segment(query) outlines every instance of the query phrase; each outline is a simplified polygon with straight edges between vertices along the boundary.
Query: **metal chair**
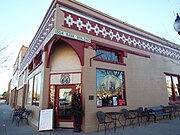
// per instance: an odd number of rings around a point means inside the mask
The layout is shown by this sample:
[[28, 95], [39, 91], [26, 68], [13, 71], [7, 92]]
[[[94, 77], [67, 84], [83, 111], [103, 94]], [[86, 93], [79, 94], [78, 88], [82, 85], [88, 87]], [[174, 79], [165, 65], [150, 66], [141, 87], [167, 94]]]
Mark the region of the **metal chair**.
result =
[[106, 129], [108, 125], [109, 127], [109, 123], [110, 124], [114, 121], [106, 121], [106, 114], [104, 112], [100, 111], [96, 112], [96, 114], [99, 124], [98, 122], [98, 126], [97, 133], [99, 130], [99, 125], [103, 124], [104, 126], [105, 131], [105, 135], [106, 135]]
[[19, 116], [19, 112], [25, 110], [25, 108], [20, 107], [22, 106], [17, 106], [17, 108], [12, 110], [12, 115], [11, 113], [12, 117], [12, 124], [16, 118], [17, 117]]
[[18, 127], [19, 125], [20, 120], [21, 120], [25, 119], [27, 124], [29, 125], [28, 119], [30, 115], [32, 112], [32, 110], [22, 110], [24, 111], [19, 111], [19, 113], [17, 117], [16, 116], [17, 123], [16, 123]]
[[123, 125], [123, 129], [125, 125], [126, 127], [126, 121], [129, 120], [130, 124], [131, 126], [132, 124], [134, 129], [134, 123], [133, 123], [136, 118], [136, 114], [133, 112], [130, 113], [128, 110], [123, 108], [121, 111], [125, 119], [125, 124]]

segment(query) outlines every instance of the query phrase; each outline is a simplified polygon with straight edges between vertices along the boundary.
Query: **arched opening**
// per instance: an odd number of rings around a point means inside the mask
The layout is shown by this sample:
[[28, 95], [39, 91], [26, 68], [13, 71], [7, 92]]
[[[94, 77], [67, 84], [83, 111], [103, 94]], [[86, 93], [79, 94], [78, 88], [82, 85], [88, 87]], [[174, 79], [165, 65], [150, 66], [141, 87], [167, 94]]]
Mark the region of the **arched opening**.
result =
[[[49, 95], [50, 99], [49, 100], [50, 106], [54, 108], [55, 112], [55, 126], [58, 127], [73, 128], [74, 126], [74, 119], [71, 112], [72, 93], [77, 92], [81, 93], [81, 83], [82, 85], [81, 76], [81, 72], [82, 67], [81, 62], [77, 49], [74, 49], [73, 45], [59, 39], [56, 43], [51, 46], [49, 59], [50, 77], [50, 90]], [[74, 44], [77, 45], [79, 44]]]
[[58, 72], [58, 73], [61, 72], [81, 72], [81, 64], [79, 58], [77, 54], [71, 46], [67, 43], [61, 40], [60, 40], [53, 46], [50, 58], [50, 69], [51, 73]]

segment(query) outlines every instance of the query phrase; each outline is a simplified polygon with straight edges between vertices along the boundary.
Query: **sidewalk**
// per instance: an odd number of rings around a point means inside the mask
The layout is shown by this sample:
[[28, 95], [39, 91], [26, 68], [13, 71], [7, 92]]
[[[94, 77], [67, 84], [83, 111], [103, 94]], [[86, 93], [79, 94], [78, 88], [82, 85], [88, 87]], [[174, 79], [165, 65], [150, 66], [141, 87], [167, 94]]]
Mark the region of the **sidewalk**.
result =
[[[53, 131], [43, 131], [39, 132], [34, 129], [28, 125], [24, 122], [20, 122], [19, 128], [15, 123], [12, 123], [12, 119], [10, 116], [11, 112], [11, 108], [3, 103], [0, 103], [0, 135], [104, 135], [104, 131], [88, 133], [87, 134], [83, 132], [78, 133], [74, 133], [72, 129], [56, 129]], [[178, 118], [170, 120], [168, 119], [156, 121], [158, 122], [156, 124], [152, 122], [148, 125], [141, 125], [140, 127], [137, 125], [136, 124], [134, 128], [132, 126], [128, 127], [123, 128], [125, 129], [119, 128], [118, 127], [115, 134], [113, 130], [114, 129], [107, 130], [107, 135], [180, 135], [180, 117], [178, 117]]]

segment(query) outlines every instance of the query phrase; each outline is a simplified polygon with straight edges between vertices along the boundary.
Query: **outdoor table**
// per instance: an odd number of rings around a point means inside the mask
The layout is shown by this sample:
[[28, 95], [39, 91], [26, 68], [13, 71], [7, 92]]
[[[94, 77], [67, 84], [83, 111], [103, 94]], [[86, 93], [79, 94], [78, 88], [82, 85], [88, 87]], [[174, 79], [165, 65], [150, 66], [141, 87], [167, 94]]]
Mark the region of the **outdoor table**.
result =
[[[130, 112], [128, 113], [130, 113], [132, 117], [137, 117], [137, 121], [139, 125], [140, 123], [140, 119], [142, 111], [141, 113], [137, 111], [139, 110], [135, 109], [132, 109], [128, 111]], [[143, 112], [144, 112], [144, 111], [143, 110]]]
[[[111, 117], [114, 122], [114, 133], [116, 130], [116, 121], [118, 120], [119, 122], [119, 117], [117, 116], [119, 116], [123, 113], [119, 112], [106, 112], [106, 114], [111, 116]], [[120, 121], [119, 123], [121, 124]]]

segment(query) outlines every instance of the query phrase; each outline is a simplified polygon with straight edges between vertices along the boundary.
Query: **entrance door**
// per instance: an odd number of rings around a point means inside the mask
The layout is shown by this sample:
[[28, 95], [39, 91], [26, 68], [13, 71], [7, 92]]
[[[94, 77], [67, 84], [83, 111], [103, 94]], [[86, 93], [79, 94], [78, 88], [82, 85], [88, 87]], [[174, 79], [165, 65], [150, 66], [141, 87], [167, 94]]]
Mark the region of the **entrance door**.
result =
[[55, 119], [56, 123], [56, 127], [73, 128], [73, 119], [71, 113], [71, 107], [72, 95], [71, 93], [75, 90], [75, 86], [73, 85], [69, 86], [57, 86], [56, 93], [56, 121]]

